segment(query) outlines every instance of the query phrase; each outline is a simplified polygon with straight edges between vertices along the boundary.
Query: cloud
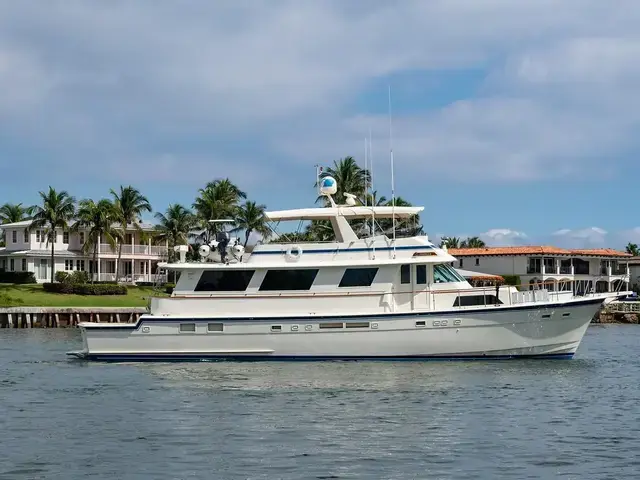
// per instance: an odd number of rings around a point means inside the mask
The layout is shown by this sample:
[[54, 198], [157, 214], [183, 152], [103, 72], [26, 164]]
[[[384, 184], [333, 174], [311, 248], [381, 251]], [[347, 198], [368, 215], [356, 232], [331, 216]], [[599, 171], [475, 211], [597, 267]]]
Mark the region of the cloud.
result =
[[480, 235], [480, 238], [488, 244], [494, 246], [522, 245], [528, 241], [528, 237], [525, 233], [508, 229], [501, 228], [499, 229], [491, 229]]

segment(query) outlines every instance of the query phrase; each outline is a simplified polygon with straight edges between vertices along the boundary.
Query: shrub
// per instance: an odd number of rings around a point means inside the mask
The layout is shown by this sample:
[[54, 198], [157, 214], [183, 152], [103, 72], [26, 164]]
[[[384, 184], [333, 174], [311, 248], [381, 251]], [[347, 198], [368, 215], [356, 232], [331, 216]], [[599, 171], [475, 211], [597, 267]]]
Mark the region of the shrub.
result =
[[172, 294], [176, 284], [168, 283], [165, 286], [165, 292], [169, 295], [171, 295]]
[[20, 284], [24, 284], [37, 283], [33, 272], [27, 272], [22, 271], [18, 272], [0, 272], [0, 283]]
[[70, 279], [71, 283], [78, 284], [85, 284], [89, 282], [89, 276], [88, 272], [84, 271], [75, 271], [70, 275]]
[[518, 286], [520, 285], [520, 277], [517, 275], [500, 275], [504, 278], [505, 284], [505, 285]]
[[90, 295], [127, 295], [127, 289], [124, 285], [106, 284], [84, 284], [62, 283], [46, 283], [42, 286], [46, 292], [53, 293], [67, 294]]
[[60, 283], [64, 283], [68, 282], [69, 278], [69, 276], [68, 272], [64, 271], [57, 271], [55, 274], [55, 281]]

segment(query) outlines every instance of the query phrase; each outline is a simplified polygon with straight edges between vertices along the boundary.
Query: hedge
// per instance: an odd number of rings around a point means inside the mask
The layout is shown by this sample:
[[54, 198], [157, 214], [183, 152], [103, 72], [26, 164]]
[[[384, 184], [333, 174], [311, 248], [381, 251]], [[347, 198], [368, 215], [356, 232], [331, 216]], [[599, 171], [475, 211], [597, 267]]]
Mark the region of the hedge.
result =
[[26, 284], [37, 283], [33, 272], [26, 272], [22, 271], [18, 272], [12, 272], [0, 271], [0, 283], [19, 284]]
[[53, 293], [67, 294], [90, 295], [126, 295], [128, 291], [126, 286], [110, 284], [83, 284], [61, 283], [44, 283], [43, 288], [46, 292]]
[[519, 286], [521, 282], [519, 276], [517, 275], [501, 275], [504, 279], [506, 285], [517, 286]]

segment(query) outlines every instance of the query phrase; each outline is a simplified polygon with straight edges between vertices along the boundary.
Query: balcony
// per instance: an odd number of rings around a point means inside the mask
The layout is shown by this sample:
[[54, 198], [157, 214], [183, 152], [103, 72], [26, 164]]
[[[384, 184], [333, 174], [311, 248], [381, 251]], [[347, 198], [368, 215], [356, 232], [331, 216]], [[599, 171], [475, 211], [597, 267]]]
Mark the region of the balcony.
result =
[[528, 266], [527, 269], [527, 274], [542, 274], [542, 268], [539, 266]]
[[573, 269], [571, 265], [567, 265], [565, 266], [560, 266], [559, 270], [559, 274], [564, 275], [572, 275], [573, 273]]
[[[136, 283], [147, 282], [151, 283], [162, 282], [167, 282], [167, 274], [141, 274], [135, 273], [126, 275], [124, 274], [120, 274], [120, 282], [125, 283]], [[98, 280], [102, 282], [116, 282], [115, 273], [100, 273]]]
[[[168, 251], [167, 247], [163, 246], [135, 245], [122, 245], [122, 255], [147, 256], [163, 256], [167, 255]], [[114, 255], [118, 255], [118, 249], [113, 249], [109, 244], [100, 244], [100, 254]]]
[[611, 270], [610, 276], [611, 275], [628, 275], [629, 273], [627, 265], [617, 265], [619, 266], [614, 266]]

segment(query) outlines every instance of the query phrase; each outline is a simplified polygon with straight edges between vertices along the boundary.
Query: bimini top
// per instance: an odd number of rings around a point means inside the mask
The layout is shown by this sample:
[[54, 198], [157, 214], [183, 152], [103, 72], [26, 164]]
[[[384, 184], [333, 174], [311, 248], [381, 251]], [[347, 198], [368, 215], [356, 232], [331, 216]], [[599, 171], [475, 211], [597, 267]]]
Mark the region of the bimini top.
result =
[[334, 207], [297, 209], [265, 212], [265, 215], [269, 221], [312, 220], [328, 220], [338, 217], [345, 217], [349, 219], [358, 219], [371, 218], [373, 214], [377, 218], [409, 218], [424, 210], [424, 207], [388, 206], [377, 206], [373, 207], [365, 206], [336, 206]]

